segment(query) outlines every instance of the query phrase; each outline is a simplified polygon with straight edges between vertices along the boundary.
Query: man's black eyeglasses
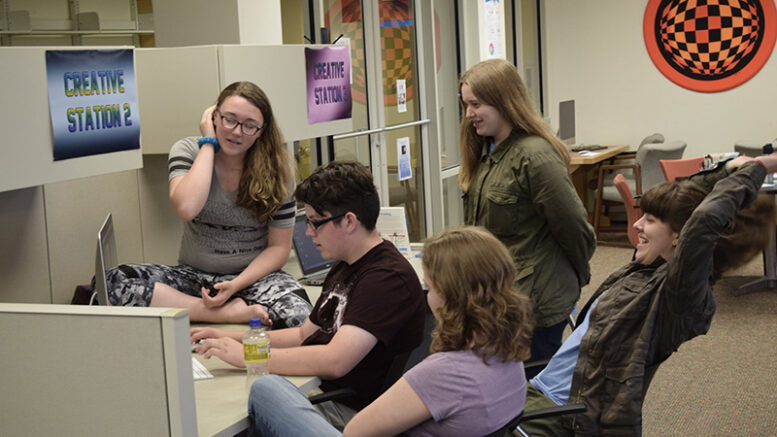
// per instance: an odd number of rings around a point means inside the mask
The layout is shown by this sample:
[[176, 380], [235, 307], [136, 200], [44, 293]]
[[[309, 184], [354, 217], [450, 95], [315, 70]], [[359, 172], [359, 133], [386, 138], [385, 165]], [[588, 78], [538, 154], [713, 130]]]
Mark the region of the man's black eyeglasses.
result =
[[306, 217], [306, 222], [307, 226], [312, 227], [313, 230], [316, 230], [323, 225], [329, 222], [342, 217], [346, 215], [345, 213], [338, 215], [329, 217], [319, 220], [314, 221]]

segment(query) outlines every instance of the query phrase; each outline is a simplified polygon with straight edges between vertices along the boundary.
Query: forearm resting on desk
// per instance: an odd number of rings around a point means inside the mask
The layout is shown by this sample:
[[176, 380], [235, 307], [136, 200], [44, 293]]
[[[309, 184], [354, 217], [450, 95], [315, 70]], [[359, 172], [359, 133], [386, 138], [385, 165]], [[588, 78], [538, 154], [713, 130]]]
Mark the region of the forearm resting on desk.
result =
[[270, 373], [291, 376], [315, 375], [323, 378], [332, 379], [341, 377], [353, 369], [369, 352], [377, 342], [377, 338], [367, 331], [352, 325], [343, 325], [327, 345], [311, 345], [289, 348], [273, 348], [271, 352]]

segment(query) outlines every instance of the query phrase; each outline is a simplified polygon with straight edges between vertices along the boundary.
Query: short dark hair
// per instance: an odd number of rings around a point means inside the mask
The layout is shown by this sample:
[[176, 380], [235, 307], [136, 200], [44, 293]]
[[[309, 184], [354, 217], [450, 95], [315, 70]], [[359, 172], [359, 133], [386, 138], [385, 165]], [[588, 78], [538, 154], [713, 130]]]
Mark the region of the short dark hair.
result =
[[298, 185], [295, 192], [295, 198], [300, 202], [310, 205], [318, 214], [323, 215], [327, 211], [333, 216], [344, 214], [348, 212], [354, 213], [365, 228], [370, 231], [374, 229], [380, 210], [380, 204], [377, 190], [374, 184], [372, 175], [368, 169], [360, 163], [352, 161], [334, 161], [314, 170], [312, 174]]
[[[719, 279], [723, 273], [743, 265], [766, 247], [770, 237], [769, 228], [775, 226], [775, 203], [770, 194], [760, 193], [752, 203], [740, 210], [730, 228], [723, 231], [719, 237], [713, 253], [713, 279]], [[704, 199], [709, 192], [689, 179], [673, 182], [664, 182], [649, 189], [640, 199], [640, 209], [667, 223], [674, 232], [679, 232], [696, 208]]]
[[708, 192], [699, 185], [687, 179], [675, 182], [663, 182], [649, 189], [640, 199], [640, 207], [644, 212], [652, 215], [669, 225], [672, 231], [679, 233], [695, 209], [705, 198]]

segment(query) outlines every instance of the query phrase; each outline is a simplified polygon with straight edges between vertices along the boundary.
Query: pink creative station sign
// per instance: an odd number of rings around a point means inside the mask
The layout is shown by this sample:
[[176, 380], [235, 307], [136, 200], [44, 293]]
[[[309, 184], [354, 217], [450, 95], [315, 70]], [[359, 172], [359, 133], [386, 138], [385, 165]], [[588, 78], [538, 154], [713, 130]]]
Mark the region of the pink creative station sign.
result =
[[350, 51], [348, 47], [333, 46], [321, 48], [305, 48], [307, 83], [308, 113], [308, 123], [310, 124], [347, 118], [351, 117], [352, 106], [350, 82]]

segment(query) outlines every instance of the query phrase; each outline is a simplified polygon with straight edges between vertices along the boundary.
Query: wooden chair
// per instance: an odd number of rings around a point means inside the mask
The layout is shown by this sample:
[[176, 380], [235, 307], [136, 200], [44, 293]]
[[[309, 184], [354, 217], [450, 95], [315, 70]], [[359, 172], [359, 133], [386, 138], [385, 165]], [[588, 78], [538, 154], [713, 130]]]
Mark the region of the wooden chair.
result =
[[700, 156], [698, 157], [670, 160], [659, 160], [662, 171], [667, 181], [673, 181], [681, 177], [686, 177], [694, 174], [700, 171], [704, 157]]

